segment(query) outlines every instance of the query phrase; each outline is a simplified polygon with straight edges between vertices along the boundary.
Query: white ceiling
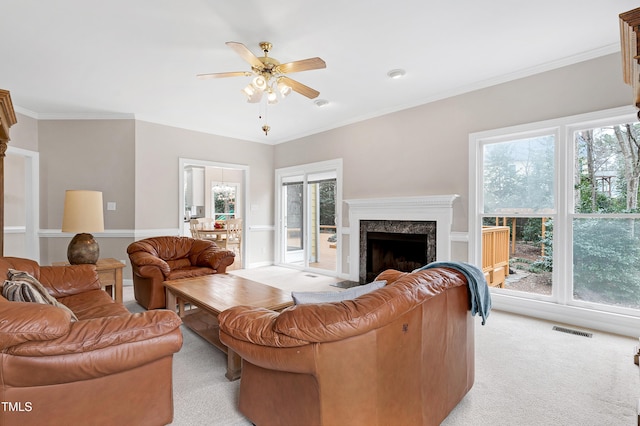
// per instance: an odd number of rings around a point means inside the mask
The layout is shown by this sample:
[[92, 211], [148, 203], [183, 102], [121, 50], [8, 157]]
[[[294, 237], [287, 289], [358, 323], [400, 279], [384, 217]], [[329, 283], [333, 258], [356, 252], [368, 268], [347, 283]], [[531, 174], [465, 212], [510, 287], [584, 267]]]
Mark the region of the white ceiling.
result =
[[[450, 0], [446, 1], [403, 0], [382, 2], [369, 0], [278, 1], [168, 0], [111, 0], [99, 2], [83, 0], [0, 0], [0, 59], [0, 88], [9, 90], [16, 110], [41, 119], [122, 116], [251, 141], [274, 144], [501, 82], [619, 51], [619, 14], [637, 7], [637, 0], [539, 0], [519, 3], [511, 0]], [[201, 81], [194, 76], [199, 73], [249, 70], [249, 65], [224, 43], [228, 41], [242, 42], [260, 57], [259, 41], [273, 42], [271, 56], [283, 63], [318, 56], [325, 60], [328, 68], [291, 74], [292, 78], [321, 92], [319, 98], [331, 102], [321, 109], [313, 101], [295, 93], [267, 110], [267, 120], [272, 129], [267, 137], [261, 132], [260, 106], [247, 103], [240, 90], [250, 81], [249, 76]], [[390, 80], [386, 72], [395, 68], [406, 69], [405, 78]]]

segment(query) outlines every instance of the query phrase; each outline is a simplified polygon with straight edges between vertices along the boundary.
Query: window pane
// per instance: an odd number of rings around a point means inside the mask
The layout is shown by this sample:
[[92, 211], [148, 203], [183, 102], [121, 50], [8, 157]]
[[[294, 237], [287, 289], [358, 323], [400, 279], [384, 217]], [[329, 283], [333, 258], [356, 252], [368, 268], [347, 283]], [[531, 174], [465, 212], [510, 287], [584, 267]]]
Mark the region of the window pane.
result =
[[237, 187], [223, 184], [217, 184], [212, 187], [213, 209], [213, 216], [215, 220], [223, 220], [230, 219], [235, 217], [235, 210]]
[[554, 148], [555, 138], [552, 134], [519, 140], [485, 145], [483, 149], [483, 189], [484, 213], [553, 213], [555, 208], [554, 191]]
[[576, 163], [574, 178], [574, 205], [576, 213], [617, 213], [637, 211], [638, 203], [638, 181], [640, 177], [640, 165], [637, 160], [640, 153], [640, 122], [629, 124], [621, 124], [579, 131], [575, 133], [574, 141], [575, 145]]
[[510, 290], [548, 296], [552, 294], [553, 248], [553, 222], [550, 218], [530, 217], [519, 217], [487, 217], [483, 218], [482, 239], [482, 268], [489, 285], [503, 288]]
[[287, 251], [298, 251], [303, 249], [303, 182], [293, 183], [284, 185], [285, 193], [286, 225]]
[[591, 302], [625, 307], [640, 308], [640, 271], [637, 266], [640, 262], [640, 219], [616, 219], [580, 218], [573, 220], [573, 274], [574, 286], [573, 295], [574, 299]]

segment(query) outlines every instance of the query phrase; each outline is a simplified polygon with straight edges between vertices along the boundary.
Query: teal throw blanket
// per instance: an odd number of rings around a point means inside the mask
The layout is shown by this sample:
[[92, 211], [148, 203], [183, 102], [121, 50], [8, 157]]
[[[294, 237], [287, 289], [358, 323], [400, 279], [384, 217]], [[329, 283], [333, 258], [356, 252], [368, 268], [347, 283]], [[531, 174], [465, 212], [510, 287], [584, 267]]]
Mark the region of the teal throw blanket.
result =
[[462, 273], [467, 279], [470, 292], [471, 306], [471, 312], [474, 316], [479, 313], [482, 319], [482, 325], [485, 325], [486, 320], [489, 315], [491, 307], [491, 297], [487, 282], [482, 271], [477, 267], [471, 264], [463, 262], [437, 261], [424, 266], [413, 272], [434, 268], [447, 268], [454, 269]]

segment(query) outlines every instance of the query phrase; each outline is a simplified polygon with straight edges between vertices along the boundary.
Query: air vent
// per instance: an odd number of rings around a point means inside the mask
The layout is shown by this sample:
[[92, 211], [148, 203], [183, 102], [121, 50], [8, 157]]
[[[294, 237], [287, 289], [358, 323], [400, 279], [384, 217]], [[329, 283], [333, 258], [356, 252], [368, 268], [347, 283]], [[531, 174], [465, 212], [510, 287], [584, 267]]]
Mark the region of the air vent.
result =
[[570, 334], [591, 338], [592, 337], [592, 333], [585, 332], [567, 328], [556, 326], [554, 326], [552, 330]]
[[317, 275], [307, 274], [305, 274], [306, 277], [315, 278], [317, 277]]

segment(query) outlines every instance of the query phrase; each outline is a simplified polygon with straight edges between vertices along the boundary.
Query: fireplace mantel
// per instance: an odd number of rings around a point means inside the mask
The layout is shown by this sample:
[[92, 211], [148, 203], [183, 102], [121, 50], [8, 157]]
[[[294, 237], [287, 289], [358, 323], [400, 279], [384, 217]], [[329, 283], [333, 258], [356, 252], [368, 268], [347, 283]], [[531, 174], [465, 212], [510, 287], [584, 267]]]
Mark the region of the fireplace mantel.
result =
[[349, 272], [350, 280], [358, 281], [360, 273], [359, 269], [360, 247], [360, 220], [389, 220], [436, 221], [436, 253], [438, 261], [450, 260], [451, 254], [451, 230], [453, 218], [453, 202], [459, 197], [458, 193], [446, 195], [357, 199], [345, 200], [349, 208], [349, 233], [350, 237], [349, 252]]

